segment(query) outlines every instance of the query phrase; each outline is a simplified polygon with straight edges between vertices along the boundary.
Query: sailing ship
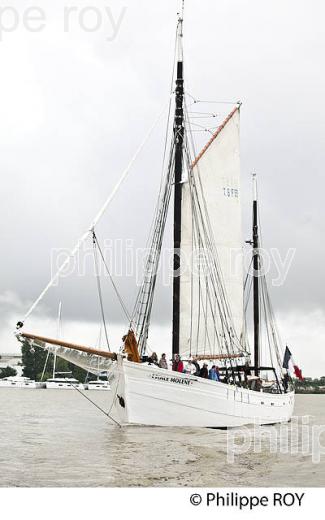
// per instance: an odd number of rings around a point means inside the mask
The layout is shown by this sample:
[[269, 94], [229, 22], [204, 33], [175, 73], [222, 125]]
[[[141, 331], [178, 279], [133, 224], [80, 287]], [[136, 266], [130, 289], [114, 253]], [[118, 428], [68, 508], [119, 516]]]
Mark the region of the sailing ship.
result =
[[[149, 251], [143, 279], [125, 334], [122, 347], [115, 353], [22, 331], [25, 321], [18, 322], [18, 339], [44, 348], [94, 374], [108, 371], [111, 390], [109, 394], [111, 418], [120, 424], [136, 424], [160, 426], [219, 427], [234, 427], [253, 423], [272, 424], [290, 420], [294, 405], [294, 394], [288, 371], [282, 368], [282, 348], [269, 295], [261, 254], [256, 183], [254, 179], [252, 238], [249, 242], [252, 247], [252, 262], [245, 281], [242, 254], [244, 246], [241, 225], [240, 159], [239, 150], [240, 103], [236, 104], [211, 137], [199, 154], [194, 154], [184, 86], [182, 40], [183, 36], [183, 12], [178, 16], [174, 101], [174, 117], [172, 122], [169, 155], [154, 217]], [[148, 341], [157, 275], [170, 200], [173, 200], [173, 222], [174, 226], [172, 346], [173, 359], [177, 354], [185, 360], [218, 364], [220, 380], [214, 381], [191, 374], [158, 367], [148, 361], [149, 348]], [[253, 293], [253, 349], [250, 353], [247, 293]], [[84, 236], [91, 236], [96, 244], [95, 227], [107, 204]], [[270, 353], [267, 363], [263, 361], [261, 354], [263, 337]], [[30, 313], [50, 286], [50, 282], [26, 316]]]

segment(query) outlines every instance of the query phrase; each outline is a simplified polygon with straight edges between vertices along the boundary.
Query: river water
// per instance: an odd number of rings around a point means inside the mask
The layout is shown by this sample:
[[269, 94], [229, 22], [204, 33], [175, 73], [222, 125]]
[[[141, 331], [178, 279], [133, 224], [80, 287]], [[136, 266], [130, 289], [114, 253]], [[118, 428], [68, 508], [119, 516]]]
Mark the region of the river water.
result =
[[[0, 487], [63, 487], [194, 486], [212, 487], [233, 486], [325, 486], [325, 425], [325, 395], [296, 395], [295, 419], [289, 425], [248, 428], [226, 431], [207, 429], [144, 427], [132, 426], [120, 428], [112, 424], [101, 412], [74, 390], [0, 389]], [[106, 410], [108, 397], [106, 391], [88, 392], [88, 396]], [[324, 455], [320, 453], [322, 443]]]

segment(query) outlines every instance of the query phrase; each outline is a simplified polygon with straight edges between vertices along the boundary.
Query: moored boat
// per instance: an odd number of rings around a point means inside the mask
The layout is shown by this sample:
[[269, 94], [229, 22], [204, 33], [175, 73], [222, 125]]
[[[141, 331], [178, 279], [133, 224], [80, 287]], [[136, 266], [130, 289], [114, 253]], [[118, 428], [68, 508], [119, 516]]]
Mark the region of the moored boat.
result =
[[100, 380], [95, 380], [91, 381], [88, 381], [90, 382], [84, 384], [85, 389], [90, 390], [110, 390], [110, 385], [108, 381]]
[[47, 379], [45, 383], [46, 389], [83, 389], [84, 387], [77, 379], [73, 378], [55, 377], [53, 378]]
[[32, 389], [41, 388], [37, 382], [26, 377], [18, 376], [11, 376], [6, 378], [0, 379], [0, 387], [9, 388], [28, 388]]

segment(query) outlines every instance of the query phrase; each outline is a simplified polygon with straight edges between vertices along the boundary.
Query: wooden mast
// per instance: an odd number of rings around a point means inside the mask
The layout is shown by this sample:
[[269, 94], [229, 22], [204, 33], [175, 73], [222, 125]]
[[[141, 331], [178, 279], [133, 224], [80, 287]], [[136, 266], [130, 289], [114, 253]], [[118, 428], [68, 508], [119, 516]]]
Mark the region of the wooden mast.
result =
[[182, 43], [182, 35], [183, 13], [178, 20], [178, 50], [177, 73], [175, 96], [175, 100], [176, 104], [175, 108], [174, 127], [175, 156], [174, 173], [174, 247], [173, 270], [173, 320], [172, 343], [172, 349], [173, 355], [179, 353], [180, 319], [180, 259], [181, 237], [181, 215], [182, 193], [183, 148], [184, 136], [184, 111], [183, 107], [184, 91], [183, 68]]
[[259, 287], [260, 264], [259, 249], [258, 219], [257, 197], [256, 174], [253, 174], [253, 307], [254, 329], [254, 370], [255, 376], [259, 376], [260, 354], [260, 340], [259, 336], [260, 330]]

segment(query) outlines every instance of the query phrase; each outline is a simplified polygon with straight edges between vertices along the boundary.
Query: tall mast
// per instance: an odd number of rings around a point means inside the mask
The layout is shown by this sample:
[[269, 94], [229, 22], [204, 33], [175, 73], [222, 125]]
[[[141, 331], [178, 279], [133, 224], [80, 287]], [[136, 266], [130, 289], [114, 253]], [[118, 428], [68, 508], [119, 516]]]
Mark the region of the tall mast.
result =
[[177, 73], [175, 95], [174, 139], [175, 145], [174, 182], [174, 248], [173, 271], [173, 318], [172, 349], [173, 355], [179, 353], [180, 306], [180, 259], [181, 237], [181, 215], [182, 193], [183, 148], [184, 136], [184, 111], [183, 107], [184, 93], [183, 66], [182, 39], [183, 19], [183, 8], [178, 20], [177, 35], [178, 52], [177, 63]]
[[256, 174], [253, 174], [253, 307], [254, 329], [254, 370], [255, 376], [259, 376], [260, 356], [260, 340], [259, 336], [260, 330], [260, 321], [259, 298], [259, 282], [260, 268], [259, 245], [258, 220], [257, 191]]
[[[60, 340], [61, 338], [61, 323], [62, 307], [62, 303], [60, 300], [58, 309], [57, 326], [57, 339]], [[55, 347], [54, 356], [53, 369], [53, 373], [52, 377], [55, 378], [56, 372], [56, 361], [57, 357], [56, 350], [57, 350]]]

